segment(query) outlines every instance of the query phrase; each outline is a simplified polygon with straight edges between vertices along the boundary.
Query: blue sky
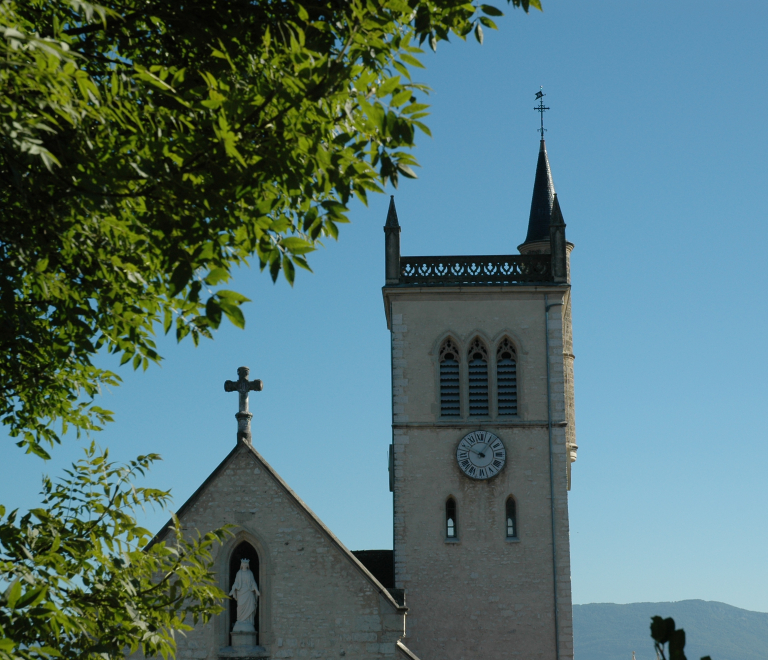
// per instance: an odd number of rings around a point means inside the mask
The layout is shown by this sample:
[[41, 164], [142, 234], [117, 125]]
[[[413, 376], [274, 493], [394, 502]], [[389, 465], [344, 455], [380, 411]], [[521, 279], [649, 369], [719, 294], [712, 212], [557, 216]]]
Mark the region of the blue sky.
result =
[[[736, 4], [684, 1], [665, 3], [544, 1], [545, 13], [508, 10], [498, 32], [486, 31], [485, 43], [442, 43], [415, 78], [432, 86], [432, 139], [422, 136], [415, 152], [421, 164], [418, 181], [404, 181], [396, 194], [403, 254], [513, 254], [525, 236], [538, 144], [534, 94], [542, 84], [547, 95], [547, 147], [569, 239], [576, 244], [572, 264], [578, 456], [570, 499], [574, 603], [705, 599], [768, 612], [767, 384], [765, 277], [768, 115], [768, 5], [753, 0]], [[237, 397], [221, 387], [243, 363], [266, 382], [264, 392], [251, 395], [255, 446], [351, 549], [391, 548], [391, 497], [387, 487], [386, 450], [390, 438], [389, 347], [382, 302], [384, 222], [388, 198], [379, 196], [353, 208], [353, 223], [311, 260], [315, 274], [299, 273], [294, 290], [253, 269], [241, 271], [233, 287], [251, 297], [245, 332], [227, 326], [198, 348], [162, 339], [163, 365], [140, 374], [121, 367], [125, 385], [105, 393], [103, 405], [115, 411], [117, 421], [95, 439], [120, 459], [156, 450], [166, 459], [148, 477], [152, 485], [171, 488], [179, 507], [235, 443]], [[42, 470], [52, 474], [79, 454], [81, 441], [70, 440], [47, 465], [6, 443], [0, 483], [0, 502], [12, 507], [34, 505]], [[159, 528], [168, 514], [148, 511], [147, 525]]]

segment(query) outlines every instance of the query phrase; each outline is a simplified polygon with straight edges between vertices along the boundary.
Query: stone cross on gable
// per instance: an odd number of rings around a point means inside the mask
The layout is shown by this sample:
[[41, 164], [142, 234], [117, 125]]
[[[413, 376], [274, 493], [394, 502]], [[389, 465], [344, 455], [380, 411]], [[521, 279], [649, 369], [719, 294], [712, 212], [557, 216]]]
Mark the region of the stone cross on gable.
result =
[[263, 382], [258, 379], [252, 381], [248, 381], [249, 367], [239, 367], [237, 371], [239, 377], [237, 381], [225, 380], [224, 387], [226, 392], [239, 392], [239, 410], [236, 414], [238, 425], [237, 442], [242, 441], [251, 445], [251, 435], [250, 422], [253, 416], [249, 411], [249, 406], [248, 395], [249, 391], [261, 391], [263, 388]]

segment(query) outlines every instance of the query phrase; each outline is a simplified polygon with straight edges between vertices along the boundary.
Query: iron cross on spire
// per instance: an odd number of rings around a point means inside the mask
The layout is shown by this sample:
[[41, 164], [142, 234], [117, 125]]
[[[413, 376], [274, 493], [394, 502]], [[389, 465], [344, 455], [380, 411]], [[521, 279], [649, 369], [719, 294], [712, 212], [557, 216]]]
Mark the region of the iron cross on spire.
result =
[[251, 445], [251, 435], [250, 422], [253, 416], [249, 411], [249, 406], [248, 395], [249, 391], [261, 391], [263, 388], [263, 382], [258, 379], [251, 381], [248, 380], [249, 368], [244, 366], [236, 369], [239, 377], [237, 381], [226, 380], [224, 384], [224, 388], [226, 392], [239, 392], [239, 410], [236, 414], [238, 425], [237, 442], [242, 441]]
[[540, 113], [541, 121], [541, 125], [540, 129], [536, 129], [540, 132], [542, 141], [544, 138], [544, 133], [547, 129], [544, 128], [543, 124], [543, 120], [544, 112], [551, 108], [544, 106], [543, 102], [543, 98], [545, 95], [543, 92], [543, 87], [540, 87], [540, 91], [537, 92], [535, 98], [539, 101], [539, 105], [533, 108]]

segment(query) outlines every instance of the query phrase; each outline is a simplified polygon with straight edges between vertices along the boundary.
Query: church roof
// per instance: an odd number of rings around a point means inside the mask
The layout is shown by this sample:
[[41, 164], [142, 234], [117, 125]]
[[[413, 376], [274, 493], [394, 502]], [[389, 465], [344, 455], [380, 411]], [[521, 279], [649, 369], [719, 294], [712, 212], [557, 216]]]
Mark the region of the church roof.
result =
[[529, 219], [528, 232], [524, 244], [549, 240], [549, 230], [555, 192], [544, 139], [540, 143], [540, 149], [538, 157]]
[[[250, 452], [267, 474], [271, 476], [284, 492], [287, 497], [319, 530], [347, 559], [363, 576], [369, 580], [381, 595], [396, 609], [400, 611], [407, 611], [407, 607], [398, 603], [391, 593], [370, 572], [286, 483], [279, 475], [252, 446], [244, 442], [238, 442], [232, 450], [179, 509], [176, 515], [179, 520], [183, 518], [186, 512], [190, 510], [219, 474], [223, 472], [234, 458], [241, 452], [246, 451]], [[150, 547], [156, 543], [160, 542], [174, 524], [171, 518], [146, 547]]]

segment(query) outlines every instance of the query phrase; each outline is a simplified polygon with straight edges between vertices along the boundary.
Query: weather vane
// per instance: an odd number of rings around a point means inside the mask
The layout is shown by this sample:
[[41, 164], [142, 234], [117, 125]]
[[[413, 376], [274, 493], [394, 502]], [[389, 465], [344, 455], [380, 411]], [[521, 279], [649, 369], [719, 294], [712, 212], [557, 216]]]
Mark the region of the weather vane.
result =
[[545, 95], [543, 92], [543, 87], [540, 87], [540, 91], [536, 93], [535, 99], [539, 101], [539, 105], [533, 108], [540, 113], [541, 121], [541, 126], [538, 130], [541, 134], [541, 139], [544, 140], [544, 133], [547, 129], [544, 128], [543, 124], [543, 120], [544, 112], [551, 108], [544, 106], [543, 99]]

